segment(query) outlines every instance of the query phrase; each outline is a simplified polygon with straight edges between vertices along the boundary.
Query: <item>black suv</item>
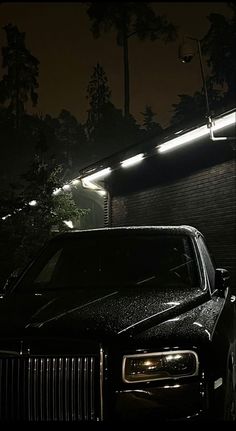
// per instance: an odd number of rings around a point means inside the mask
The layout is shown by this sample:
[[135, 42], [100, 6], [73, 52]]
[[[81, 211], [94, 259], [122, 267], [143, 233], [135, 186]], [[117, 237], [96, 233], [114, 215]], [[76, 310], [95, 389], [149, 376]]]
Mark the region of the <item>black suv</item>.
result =
[[228, 420], [235, 419], [236, 349], [236, 316], [235, 297], [230, 292], [228, 271], [216, 267], [207, 249], [203, 236], [195, 228], [187, 226], [151, 226], [147, 227], [129, 227], [74, 231], [60, 235], [49, 242], [39, 255], [13, 283], [8, 280], [0, 298], [0, 420], [5, 421], [66, 421], [169, 420], [192, 420], [210, 418]]

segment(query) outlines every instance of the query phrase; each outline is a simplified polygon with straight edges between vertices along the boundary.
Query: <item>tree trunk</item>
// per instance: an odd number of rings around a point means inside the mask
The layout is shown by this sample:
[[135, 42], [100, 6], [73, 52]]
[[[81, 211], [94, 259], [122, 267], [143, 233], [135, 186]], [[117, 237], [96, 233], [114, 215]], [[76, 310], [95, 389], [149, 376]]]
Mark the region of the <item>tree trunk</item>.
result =
[[125, 118], [129, 118], [130, 109], [130, 105], [129, 86], [129, 69], [128, 50], [128, 40], [126, 27], [124, 25], [123, 40], [123, 56], [124, 76], [124, 112]]
[[19, 78], [19, 57], [18, 48], [16, 48], [16, 75], [15, 79], [16, 91], [16, 104], [15, 108], [16, 112], [16, 121], [15, 123], [17, 131], [19, 129], [20, 121], [20, 97]]

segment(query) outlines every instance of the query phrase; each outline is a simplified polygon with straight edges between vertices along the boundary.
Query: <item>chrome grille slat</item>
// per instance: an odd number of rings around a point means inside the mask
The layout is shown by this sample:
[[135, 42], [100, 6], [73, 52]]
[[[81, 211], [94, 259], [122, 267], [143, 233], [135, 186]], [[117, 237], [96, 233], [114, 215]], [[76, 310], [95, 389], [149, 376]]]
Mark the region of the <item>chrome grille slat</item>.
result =
[[43, 377], [44, 375], [44, 366], [45, 364], [42, 358], [40, 360], [39, 383], [39, 391], [40, 415], [40, 419], [41, 421], [44, 420], [44, 405], [43, 401], [44, 385]]
[[[10, 416], [13, 417], [14, 407], [14, 392], [12, 392], [16, 389], [12, 387], [14, 386], [12, 384], [11, 388], [10, 401], [11, 399], [10, 403], [10, 407], [9, 405], [10, 411]], [[14, 359], [11, 359], [10, 367], [11, 379], [12, 383], [14, 379], [14, 373], [13, 375], [14, 371], [13, 362]]]
[[16, 416], [18, 421], [20, 418], [20, 412], [21, 404], [19, 404], [23, 401], [20, 398], [20, 361], [17, 361], [17, 365], [16, 363], [17, 369], [17, 414]]
[[56, 358], [53, 358], [52, 361], [52, 416], [53, 420], [56, 420], [57, 417], [56, 412], [56, 402], [55, 398], [56, 386], [56, 377], [57, 371], [56, 362]]
[[[91, 362], [90, 377], [90, 406], [94, 406], [94, 389], [95, 391], [94, 385], [94, 381], [93, 377], [94, 373], [94, 358], [91, 358]], [[90, 419], [93, 420], [95, 419], [95, 413], [94, 408], [91, 408], [90, 415], [91, 415]]]
[[94, 421], [100, 419], [99, 365], [99, 357], [93, 356], [67, 357], [10, 357], [0, 358], [0, 420], [9, 421], [13, 420], [36, 421], [86, 421], [90, 420]]
[[75, 377], [76, 379], [75, 372], [75, 358], [72, 358], [71, 361], [71, 411], [70, 409], [71, 419], [74, 420], [75, 420]]
[[32, 385], [31, 381], [32, 377], [32, 361], [31, 357], [28, 361], [28, 380], [27, 378], [28, 384], [28, 388], [27, 392], [28, 398], [28, 419], [30, 422], [33, 418], [32, 417], [32, 404], [31, 389]]
[[59, 420], [61, 420], [61, 422], [64, 418], [63, 411], [63, 358], [60, 357], [59, 360], [59, 375], [58, 392], [58, 402], [59, 416]]
[[82, 379], [82, 360], [80, 357], [78, 360], [78, 376], [77, 380], [78, 384], [77, 388], [78, 392], [78, 420], [81, 420], [82, 418], [82, 383], [81, 385]]
[[68, 362], [68, 358], [65, 358], [65, 420], [68, 421], [69, 419], [69, 415], [68, 406], [69, 398], [68, 394], [69, 386], [69, 371]]

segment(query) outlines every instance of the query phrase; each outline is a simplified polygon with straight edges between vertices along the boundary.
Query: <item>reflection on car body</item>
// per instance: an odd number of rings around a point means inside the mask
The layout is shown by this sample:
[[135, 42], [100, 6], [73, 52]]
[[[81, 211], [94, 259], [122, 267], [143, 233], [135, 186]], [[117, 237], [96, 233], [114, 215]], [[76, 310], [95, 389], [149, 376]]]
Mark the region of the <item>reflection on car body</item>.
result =
[[216, 268], [208, 251], [203, 236], [195, 228], [187, 226], [111, 228], [66, 233], [53, 238], [13, 285], [7, 283], [0, 305], [0, 362], [1, 420], [50, 421], [168, 420], [235, 419], [235, 393], [236, 371], [235, 363], [236, 335], [236, 317], [235, 298], [230, 291], [228, 271]]

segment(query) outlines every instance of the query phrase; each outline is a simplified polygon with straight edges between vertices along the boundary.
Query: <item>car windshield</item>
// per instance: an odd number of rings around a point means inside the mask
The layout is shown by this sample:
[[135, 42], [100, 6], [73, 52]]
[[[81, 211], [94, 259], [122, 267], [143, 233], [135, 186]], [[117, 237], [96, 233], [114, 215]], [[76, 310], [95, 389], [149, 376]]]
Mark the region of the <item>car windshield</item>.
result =
[[184, 286], [188, 288], [200, 286], [200, 279], [198, 267], [191, 239], [183, 235], [122, 235], [105, 235], [92, 236], [82, 235], [73, 237], [65, 237], [51, 242], [48, 246], [26, 273], [20, 283], [19, 287], [24, 290], [53, 289], [78, 289], [87, 286], [107, 287], [144, 286], [152, 285], [161, 286]]

